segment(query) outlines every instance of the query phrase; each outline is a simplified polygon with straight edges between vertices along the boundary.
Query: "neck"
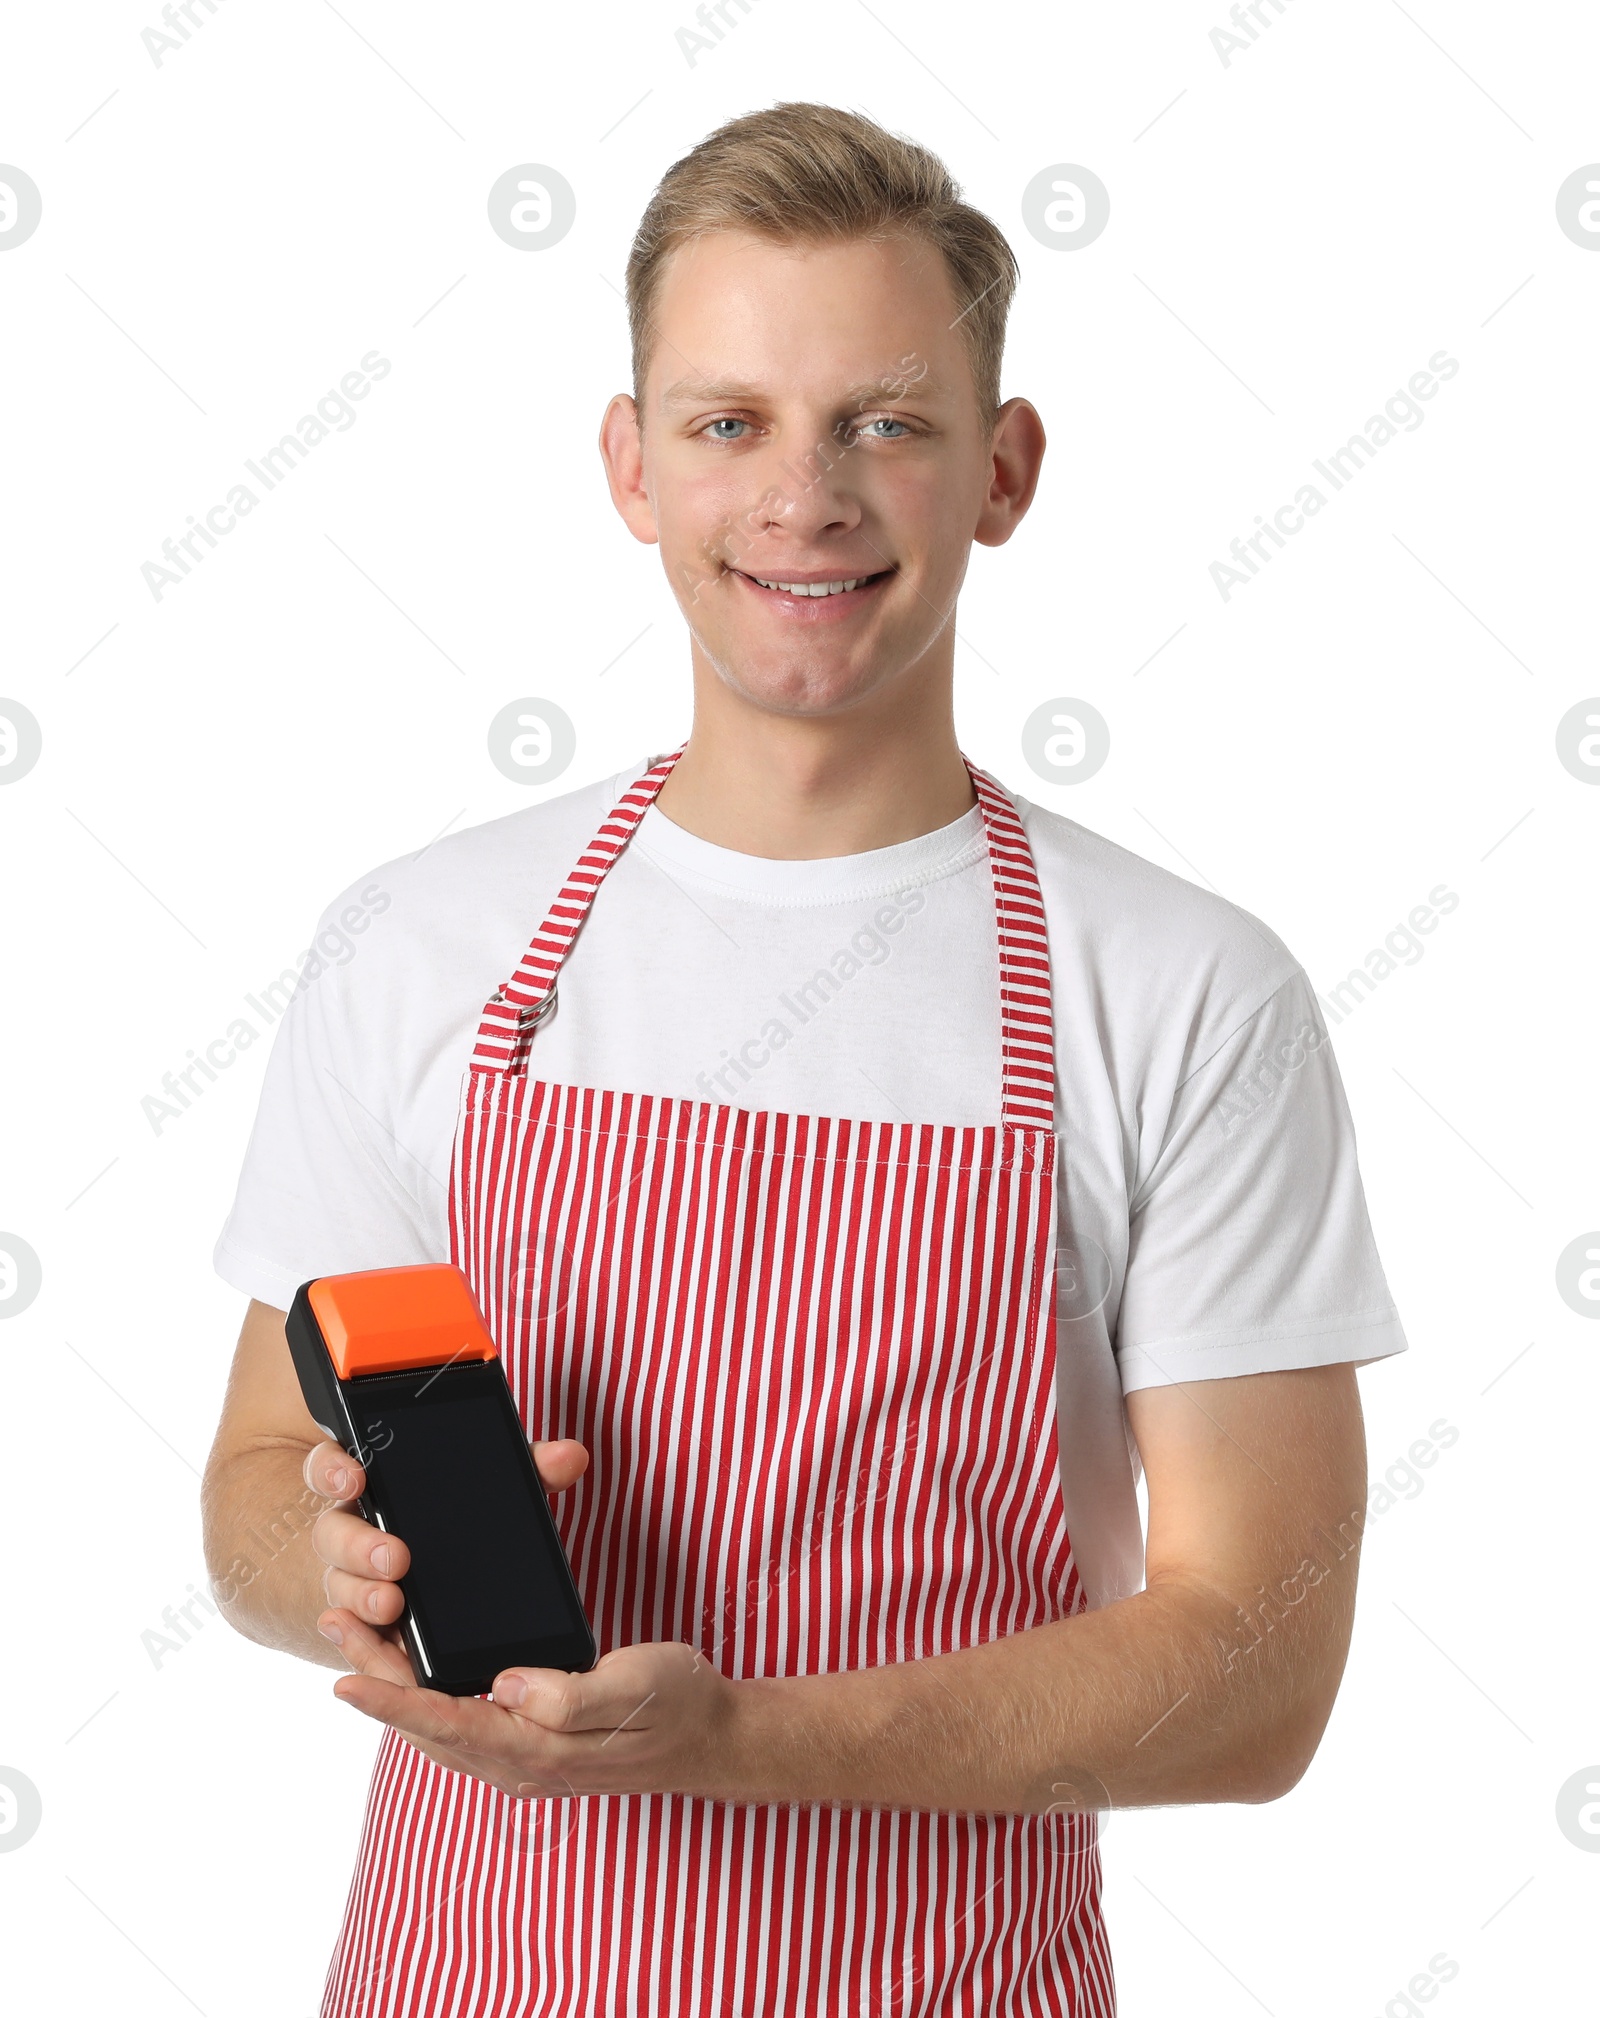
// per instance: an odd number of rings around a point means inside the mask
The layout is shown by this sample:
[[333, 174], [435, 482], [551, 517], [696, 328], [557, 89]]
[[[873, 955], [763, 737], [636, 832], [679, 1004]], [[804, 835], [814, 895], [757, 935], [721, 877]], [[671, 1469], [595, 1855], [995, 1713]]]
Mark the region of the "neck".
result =
[[956, 739], [947, 680], [931, 691], [878, 702], [875, 696], [837, 715], [781, 715], [756, 706], [721, 679], [696, 653], [694, 722], [687, 746], [659, 794], [658, 805], [673, 823], [720, 847], [769, 859], [822, 859], [887, 847], [948, 825], [977, 803]]

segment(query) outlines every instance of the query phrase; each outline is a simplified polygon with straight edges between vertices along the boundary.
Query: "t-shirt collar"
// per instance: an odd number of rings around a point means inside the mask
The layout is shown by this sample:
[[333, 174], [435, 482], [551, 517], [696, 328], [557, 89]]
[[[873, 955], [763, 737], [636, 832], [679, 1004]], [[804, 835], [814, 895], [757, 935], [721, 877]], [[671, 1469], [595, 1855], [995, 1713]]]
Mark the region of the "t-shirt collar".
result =
[[[782, 902], [825, 902], [881, 895], [942, 877], [983, 858], [986, 846], [981, 808], [975, 806], [947, 825], [894, 845], [849, 855], [800, 860], [767, 858], [717, 846], [676, 824], [655, 804], [641, 819], [631, 844], [670, 873], [741, 896]], [[625, 791], [632, 778], [622, 778], [617, 790]]]

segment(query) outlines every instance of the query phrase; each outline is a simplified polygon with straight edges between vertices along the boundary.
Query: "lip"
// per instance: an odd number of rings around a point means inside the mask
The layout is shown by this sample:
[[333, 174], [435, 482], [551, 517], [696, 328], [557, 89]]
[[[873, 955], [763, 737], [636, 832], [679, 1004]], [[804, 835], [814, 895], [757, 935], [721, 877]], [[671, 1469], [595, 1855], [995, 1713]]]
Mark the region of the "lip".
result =
[[[858, 588], [827, 596], [796, 596], [763, 588], [757, 580], [740, 569], [729, 567], [728, 571], [748, 594], [788, 621], [807, 623], [843, 621], [865, 608], [886, 586], [894, 574], [894, 569], [880, 570]], [[805, 584], [852, 578], [847, 574], [836, 569], [831, 571], [815, 570], [785, 570], [784, 580]]]

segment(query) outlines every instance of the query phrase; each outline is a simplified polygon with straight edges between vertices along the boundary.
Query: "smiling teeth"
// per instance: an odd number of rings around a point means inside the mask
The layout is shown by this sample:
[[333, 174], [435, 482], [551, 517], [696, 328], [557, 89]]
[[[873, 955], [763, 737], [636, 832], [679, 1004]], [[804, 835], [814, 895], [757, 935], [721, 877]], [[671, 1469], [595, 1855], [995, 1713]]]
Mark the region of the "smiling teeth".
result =
[[856, 588], [867, 581], [870, 577], [859, 577], [830, 582], [820, 582], [807, 584], [770, 581], [755, 578], [761, 587], [798, 596], [815, 596], [836, 595]]

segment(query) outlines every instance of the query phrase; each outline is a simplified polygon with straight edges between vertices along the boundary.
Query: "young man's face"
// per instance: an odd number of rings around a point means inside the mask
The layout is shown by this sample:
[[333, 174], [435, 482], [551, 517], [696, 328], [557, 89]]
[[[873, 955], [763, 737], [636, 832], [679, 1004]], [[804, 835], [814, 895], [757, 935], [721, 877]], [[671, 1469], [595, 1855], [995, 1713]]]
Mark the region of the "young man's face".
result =
[[1007, 538], [1031, 498], [1044, 441], [1032, 408], [1010, 401], [991, 441], [982, 425], [950, 276], [938, 253], [906, 240], [782, 246], [740, 231], [721, 231], [680, 248], [669, 260], [657, 301], [638, 441], [631, 400], [613, 401], [602, 436], [615, 500], [638, 538], [655, 540], [701, 657], [753, 704], [785, 714], [826, 714], [847, 708], [905, 676], [937, 647], [948, 664], [948, 629], [974, 537], [994, 545]]

